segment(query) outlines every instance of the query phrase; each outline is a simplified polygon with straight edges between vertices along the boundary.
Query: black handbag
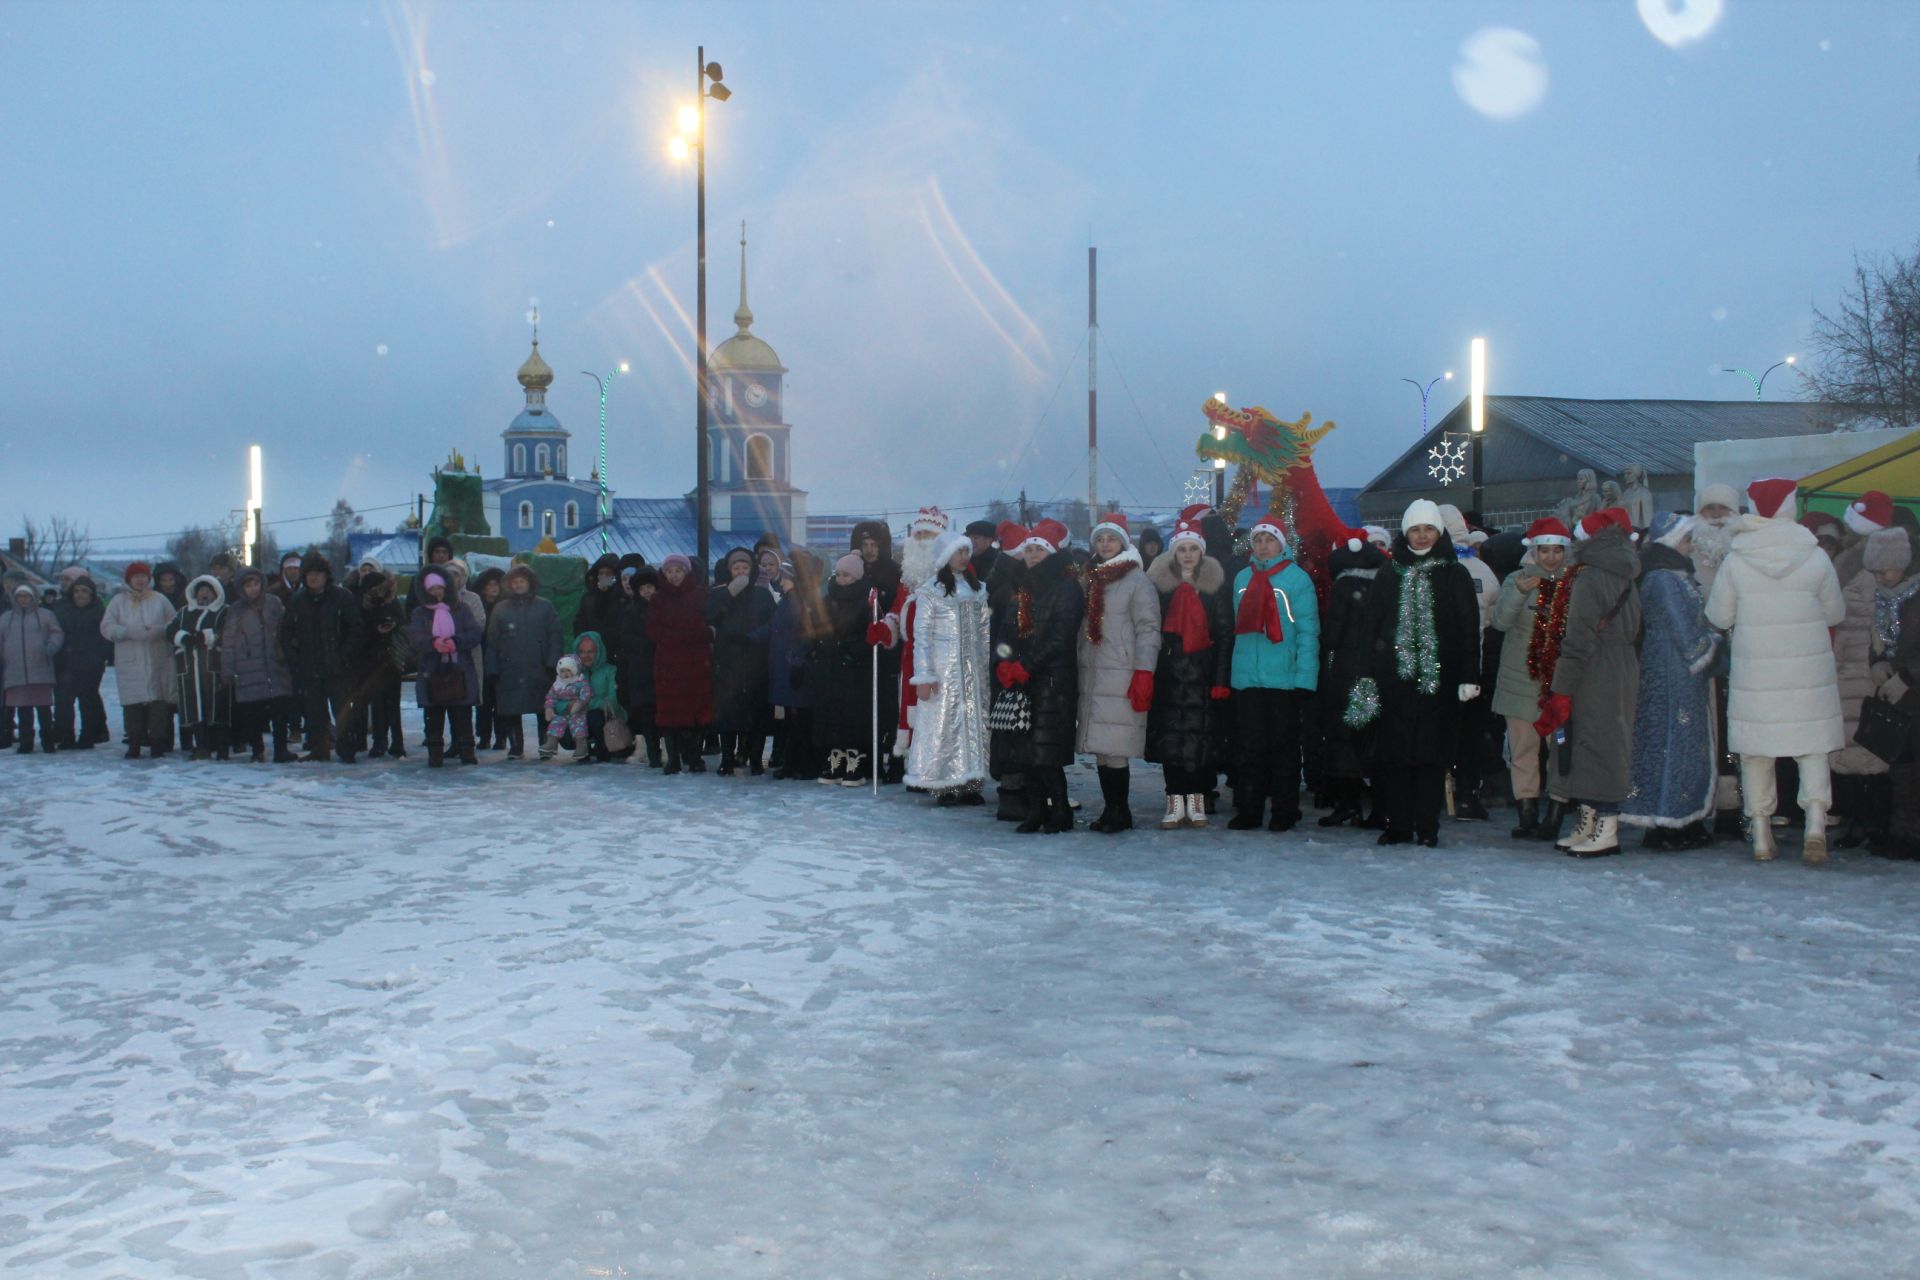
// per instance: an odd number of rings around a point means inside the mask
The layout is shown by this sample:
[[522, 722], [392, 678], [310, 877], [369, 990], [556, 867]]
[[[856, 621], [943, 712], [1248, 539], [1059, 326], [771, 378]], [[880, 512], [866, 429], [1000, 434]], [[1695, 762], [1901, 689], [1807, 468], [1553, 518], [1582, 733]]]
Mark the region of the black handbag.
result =
[[465, 702], [467, 693], [463, 670], [456, 666], [444, 666], [428, 676], [428, 688], [430, 704], [434, 706], [458, 705]]
[[1907, 762], [1911, 756], [1912, 715], [1884, 698], [1874, 697], [1863, 700], [1854, 742], [1874, 756], [1891, 766]]

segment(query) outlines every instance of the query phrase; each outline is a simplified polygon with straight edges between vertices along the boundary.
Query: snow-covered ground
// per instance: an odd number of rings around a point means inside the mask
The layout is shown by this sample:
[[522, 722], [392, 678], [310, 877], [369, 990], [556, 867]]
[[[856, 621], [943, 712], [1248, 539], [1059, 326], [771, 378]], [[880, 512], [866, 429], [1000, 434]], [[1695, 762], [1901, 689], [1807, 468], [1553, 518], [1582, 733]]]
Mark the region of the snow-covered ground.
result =
[[[124, 762], [107, 751], [0, 760], [10, 812], [0, 833], [0, 1276], [257, 1278], [834, 1277], [1885, 1277], [1914, 1274], [1920, 1252], [1920, 868], [1843, 855], [1822, 871], [1721, 850], [1575, 862], [1480, 827], [1449, 826], [1442, 850], [1379, 849], [1361, 832], [1018, 836], [983, 810], [939, 811], [900, 793], [530, 763], [428, 772], [421, 759], [350, 767]], [[1151, 778], [1136, 775], [1139, 813], [1158, 810]]]

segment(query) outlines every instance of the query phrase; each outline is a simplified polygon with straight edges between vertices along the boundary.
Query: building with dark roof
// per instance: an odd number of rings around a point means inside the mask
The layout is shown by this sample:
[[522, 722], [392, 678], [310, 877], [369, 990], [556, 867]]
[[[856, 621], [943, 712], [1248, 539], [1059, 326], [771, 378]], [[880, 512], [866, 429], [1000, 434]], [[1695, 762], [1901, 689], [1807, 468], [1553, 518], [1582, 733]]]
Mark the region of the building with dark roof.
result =
[[[1694, 492], [1694, 445], [1705, 442], [1755, 440], [1827, 433], [1863, 425], [1854, 409], [1825, 403], [1784, 401], [1596, 400], [1524, 396], [1487, 396], [1481, 448], [1482, 514], [1490, 527], [1513, 527], [1550, 513], [1574, 492], [1578, 473], [1591, 470], [1599, 483], [1618, 479], [1630, 466], [1644, 467], [1656, 510], [1691, 509]], [[1464, 400], [1358, 492], [1358, 511], [1366, 522], [1394, 525], [1410, 502], [1420, 497], [1466, 509], [1472, 507], [1472, 444], [1469, 401]]]

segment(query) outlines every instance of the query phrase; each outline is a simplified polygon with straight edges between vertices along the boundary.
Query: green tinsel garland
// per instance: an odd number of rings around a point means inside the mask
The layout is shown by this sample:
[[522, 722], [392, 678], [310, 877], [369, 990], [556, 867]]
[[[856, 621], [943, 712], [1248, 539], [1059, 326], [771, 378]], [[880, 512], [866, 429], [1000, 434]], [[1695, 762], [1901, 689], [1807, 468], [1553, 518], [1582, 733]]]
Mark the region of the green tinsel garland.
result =
[[1380, 697], [1376, 681], [1370, 677], [1363, 677], [1356, 682], [1351, 690], [1349, 700], [1343, 714], [1343, 721], [1349, 728], [1357, 730], [1365, 728], [1378, 718], [1381, 708]]
[[1395, 635], [1396, 671], [1400, 679], [1413, 683], [1420, 694], [1430, 696], [1438, 694], [1440, 683], [1440, 659], [1435, 617], [1435, 597], [1432, 577], [1438, 563], [1429, 557], [1410, 567], [1395, 561], [1393, 568], [1400, 578], [1399, 606]]

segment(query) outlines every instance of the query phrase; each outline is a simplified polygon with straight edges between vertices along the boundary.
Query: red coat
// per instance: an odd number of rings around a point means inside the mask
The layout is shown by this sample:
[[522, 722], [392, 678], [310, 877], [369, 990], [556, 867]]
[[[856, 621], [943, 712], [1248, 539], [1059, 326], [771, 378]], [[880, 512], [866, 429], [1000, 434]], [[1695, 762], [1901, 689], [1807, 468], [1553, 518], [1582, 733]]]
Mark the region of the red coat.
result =
[[677, 589], [662, 577], [648, 611], [646, 633], [655, 643], [654, 668], [656, 699], [656, 724], [662, 729], [702, 728], [713, 722], [711, 687], [712, 659], [712, 633], [705, 616], [707, 590], [688, 576]]

